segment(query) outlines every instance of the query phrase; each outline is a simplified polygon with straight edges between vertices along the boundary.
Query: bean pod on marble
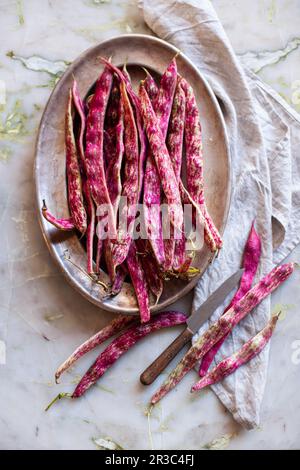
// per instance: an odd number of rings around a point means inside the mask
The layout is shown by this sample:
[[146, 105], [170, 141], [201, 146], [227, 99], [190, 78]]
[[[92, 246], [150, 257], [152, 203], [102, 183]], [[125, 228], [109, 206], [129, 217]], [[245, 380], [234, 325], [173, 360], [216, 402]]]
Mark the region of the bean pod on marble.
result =
[[266, 297], [270, 294], [291, 275], [294, 269], [294, 263], [287, 263], [275, 268], [251, 289], [224, 314], [203, 333], [185, 355], [163, 384], [151, 399], [151, 403], [154, 404], [161, 400], [167, 393], [173, 389], [194, 366], [198, 360], [202, 359], [207, 352], [225, 335], [229, 333], [248, 313]]

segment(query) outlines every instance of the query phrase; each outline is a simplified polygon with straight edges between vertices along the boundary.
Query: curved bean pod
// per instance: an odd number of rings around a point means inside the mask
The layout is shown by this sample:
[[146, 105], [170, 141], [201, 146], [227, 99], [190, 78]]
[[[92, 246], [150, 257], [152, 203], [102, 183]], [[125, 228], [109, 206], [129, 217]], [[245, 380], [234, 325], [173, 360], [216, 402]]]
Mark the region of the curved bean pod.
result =
[[104, 169], [103, 148], [104, 121], [108, 100], [112, 85], [112, 73], [110, 69], [106, 67], [97, 81], [96, 85], [95, 92], [90, 102], [86, 125], [86, 143], [85, 156], [88, 182], [92, 196], [97, 206], [101, 206], [105, 203], [107, 210], [108, 222], [112, 237], [116, 237], [116, 227], [114, 213], [110, 199], [107, 186]]
[[114, 269], [125, 261], [130, 247], [134, 225], [134, 221], [136, 216], [135, 207], [138, 202], [139, 181], [138, 174], [139, 157], [138, 144], [138, 135], [133, 112], [126, 90], [125, 83], [121, 81], [121, 94], [124, 112], [124, 136], [125, 158], [124, 173], [122, 195], [127, 201], [127, 205], [122, 207], [119, 214], [120, 220], [127, 225], [125, 234], [122, 231], [122, 227], [118, 229], [118, 241], [113, 245], [112, 252], [112, 258]]
[[87, 261], [87, 270], [88, 274], [94, 274], [93, 255], [93, 246], [95, 231], [96, 216], [94, 203], [90, 192], [88, 184], [86, 179], [83, 179], [83, 194], [85, 195], [85, 199], [88, 217], [88, 224], [86, 234], [86, 239]]
[[[144, 180], [144, 213], [145, 227], [155, 256], [159, 265], [163, 265], [165, 269], [166, 262], [164, 249], [166, 244], [163, 239], [163, 234], [161, 216], [160, 211], [156, 210], [161, 203], [161, 185], [160, 176], [158, 171], [156, 162], [149, 149]], [[154, 80], [148, 72], [145, 82], [142, 82], [141, 86], [145, 86], [145, 90], [149, 87], [152, 98], [156, 94], [154, 101], [148, 95], [151, 102], [160, 127], [163, 139], [166, 140], [168, 127], [177, 80], [177, 67], [175, 57], [171, 62], [162, 76], [159, 89], [156, 92]], [[153, 236], [152, 229], [154, 227], [155, 236]], [[150, 210], [153, 205], [155, 210]]]
[[[122, 190], [121, 175], [121, 170], [124, 152], [123, 135], [124, 137], [124, 127], [123, 104], [120, 95], [119, 83], [115, 77], [113, 84], [113, 86], [108, 107], [105, 125], [112, 142], [112, 147], [110, 153], [110, 158], [107, 158], [107, 167], [106, 176], [109, 194], [114, 209], [116, 224], [117, 222], [117, 213]], [[104, 255], [110, 279], [112, 283], [114, 282], [115, 274], [112, 257], [112, 243], [108, 238], [103, 241], [104, 245]]]
[[72, 90], [73, 99], [75, 107], [80, 118], [80, 127], [78, 139], [78, 144], [80, 160], [79, 161], [82, 178], [82, 189], [85, 201], [88, 220], [86, 235], [87, 264], [87, 270], [88, 274], [93, 274], [94, 270], [93, 263], [93, 246], [95, 231], [95, 207], [87, 180], [86, 171], [86, 165], [84, 151], [84, 135], [86, 123], [86, 119], [84, 105], [81, 99], [76, 80], [74, 80]]
[[191, 392], [197, 391], [207, 386], [218, 382], [234, 372], [235, 370], [248, 362], [262, 351], [271, 338], [279, 317], [279, 315], [274, 315], [271, 319], [263, 330], [262, 330], [255, 336], [246, 342], [242, 347], [242, 348], [232, 355], [223, 360], [210, 372], [191, 387]]
[[222, 248], [222, 240], [219, 233], [212, 220], [207, 210], [204, 197], [203, 176], [203, 159], [202, 134], [199, 113], [194, 93], [192, 88], [184, 78], [180, 77], [180, 84], [186, 95], [186, 110], [185, 133], [186, 156], [187, 164], [187, 188], [192, 197], [199, 205], [203, 213], [206, 222], [205, 231], [205, 236], [207, 243], [212, 251]]
[[49, 222], [57, 228], [61, 230], [68, 231], [74, 230], [75, 226], [72, 217], [70, 218], [57, 218], [55, 217], [49, 212], [45, 202], [45, 200], [43, 200], [42, 213], [43, 217]]
[[73, 127], [72, 109], [73, 97], [72, 89], [70, 89], [69, 93], [67, 109], [65, 121], [65, 133], [66, 155], [66, 168], [68, 192], [68, 198], [71, 216], [75, 226], [78, 231], [83, 234], [85, 233], [87, 226], [87, 217], [83, 202], [82, 187], [81, 175]]
[[[261, 255], [261, 240], [255, 229], [253, 222], [245, 247], [242, 266], [245, 269], [241, 279], [239, 288], [232, 300], [223, 313], [227, 311], [248, 292], [251, 287], [253, 281], [258, 267]], [[229, 333], [215, 344], [207, 354], [203, 357], [199, 371], [199, 376], [205, 376], [212, 361], [218, 351], [229, 334]]]
[[144, 177], [144, 192], [143, 196], [144, 210], [144, 220], [146, 232], [154, 254], [159, 266], [163, 266], [165, 262], [164, 243], [160, 208], [161, 200], [161, 185], [155, 162], [150, 151], [147, 156], [146, 167]]
[[126, 262], [127, 266], [130, 276], [136, 295], [139, 308], [140, 314], [141, 323], [145, 323], [149, 321], [150, 317], [150, 310], [148, 288], [147, 279], [138, 255], [135, 242], [133, 241], [131, 242]]
[[146, 155], [147, 145], [147, 141], [145, 133], [143, 126], [141, 114], [140, 109], [140, 101], [133, 88], [131, 84], [129, 74], [125, 72], [120, 70], [119, 68], [112, 64], [105, 58], [101, 57], [101, 61], [115, 73], [119, 77], [120, 81], [125, 83], [128, 94], [130, 98], [135, 111], [136, 121], [140, 144], [139, 161], [139, 199], [141, 194], [143, 185], [144, 174], [144, 170]]
[[[183, 90], [179, 84], [177, 84], [174, 97], [167, 138], [167, 146], [173, 166], [176, 179], [179, 183], [180, 178], [182, 161], [183, 145], [184, 132], [185, 112], [186, 103], [185, 94]], [[172, 236], [168, 239], [164, 240], [165, 258], [166, 256], [165, 270], [170, 270], [173, 268], [178, 271], [185, 260], [185, 234], [182, 226], [182, 231], [181, 238], [175, 240], [174, 236]]]
[[144, 271], [148, 282], [149, 288], [156, 298], [156, 303], [157, 303], [162, 293], [163, 289], [163, 281], [160, 275], [159, 267], [155, 258], [152, 252], [148, 241], [144, 239], [137, 239], [136, 244], [138, 249], [141, 262]]
[[129, 325], [136, 321], [136, 316], [131, 316], [120, 315], [115, 318], [107, 325], [81, 345], [68, 357], [64, 363], [59, 366], [55, 373], [55, 380], [57, 384], [61, 375], [67, 370], [79, 359], [87, 353], [104, 342], [105, 341], [124, 329]]
[[182, 210], [180, 193], [170, 157], [166, 146], [164, 137], [161, 131], [159, 122], [152, 107], [150, 100], [145, 89], [142, 85], [139, 90], [139, 94], [141, 102], [141, 110], [148, 138], [152, 153], [155, 159], [163, 190], [167, 201], [170, 220], [173, 225], [178, 226], [182, 226], [183, 220], [183, 210]]
[[143, 68], [143, 69], [146, 73], [146, 77], [144, 80], [144, 85], [148, 95], [152, 103], [154, 103], [159, 91], [159, 88], [154, 79], [150, 73], [146, 68]]
[[248, 313], [266, 297], [271, 293], [291, 275], [294, 269], [294, 263], [287, 263], [275, 268], [250, 290], [217, 321], [211, 325], [205, 333], [198, 338], [198, 339], [185, 355], [172, 372], [164, 383], [154, 395], [151, 400], [152, 405], [156, 403], [178, 384], [187, 373], [195, 366], [196, 362], [204, 356], [211, 348], [215, 344], [226, 334], [232, 330]]
[[116, 273], [115, 277], [111, 290], [111, 295], [115, 296], [121, 292], [122, 286], [128, 272], [125, 265], [121, 265], [116, 269]]
[[114, 81], [107, 113], [106, 121], [105, 123], [106, 129], [112, 141], [112, 146], [110, 158], [108, 162], [106, 176], [109, 194], [116, 216], [122, 190], [121, 177], [121, 169], [124, 151], [123, 137], [124, 135], [124, 119], [123, 104], [120, 95], [119, 83], [115, 80]]

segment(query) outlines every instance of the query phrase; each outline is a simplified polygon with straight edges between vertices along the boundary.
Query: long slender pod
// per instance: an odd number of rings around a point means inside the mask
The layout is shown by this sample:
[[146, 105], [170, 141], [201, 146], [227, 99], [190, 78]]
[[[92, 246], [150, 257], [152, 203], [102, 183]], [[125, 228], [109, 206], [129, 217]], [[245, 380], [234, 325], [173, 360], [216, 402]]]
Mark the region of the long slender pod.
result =
[[[78, 160], [75, 138], [73, 129], [72, 108], [73, 94], [71, 89], [69, 93], [65, 123], [66, 156], [66, 167], [68, 191], [68, 198], [71, 217], [63, 219], [54, 217], [47, 208], [45, 201], [43, 201], [42, 214], [46, 220], [59, 229], [68, 231], [77, 228], [82, 233], [86, 232], [87, 218], [83, 203], [81, 174], [80, 169], [80, 163]], [[76, 82], [74, 86], [76, 87]]]
[[[171, 116], [168, 130], [167, 141], [167, 146], [173, 166], [176, 179], [179, 183], [180, 179], [182, 162], [184, 132], [185, 112], [186, 103], [185, 94], [181, 86], [178, 83], [175, 92]], [[164, 240], [165, 257], [166, 259], [165, 266], [165, 270], [171, 270], [173, 266], [174, 270], [179, 270], [185, 260], [185, 234], [183, 229], [184, 227], [181, 228], [181, 235], [180, 239], [175, 239], [174, 232], [171, 227], [172, 232], [170, 238]]]
[[82, 189], [84, 197], [88, 219], [88, 222], [86, 234], [87, 266], [87, 272], [92, 275], [94, 271], [93, 260], [93, 247], [95, 231], [95, 207], [87, 180], [86, 166], [84, 150], [84, 136], [86, 124], [86, 119], [84, 105], [80, 96], [76, 80], [74, 80], [72, 89], [73, 101], [78, 114], [80, 118], [80, 126], [78, 140], [78, 144], [80, 159], [79, 160], [82, 178]]
[[85, 196], [85, 199], [88, 217], [88, 224], [86, 234], [86, 239], [87, 261], [87, 270], [88, 274], [94, 274], [93, 253], [93, 247], [95, 231], [96, 213], [94, 204], [89, 188], [86, 178], [83, 181], [83, 192]]
[[146, 68], [143, 68], [146, 73], [146, 76], [144, 80], [144, 85], [148, 95], [152, 103], [154, 103], [155, 99], [156, 99], [159, 92], [159, 88], [156, 82], [150, 73]]
[[124, 133], [124, 118], [123, 103], [120, 97], [120, 90], [118, 80], [114, 79], [109, 105], [108, 106], [105, 127], [112, 141], [112, 151], [108, 163], [106, 175], [108, 190], [115, 213], [115, 218], [116, 216], [122, 191], [121, 174], [121, 170], [124, 152], [124, 145], [123, 141]]
[[[112, 146], [110, 158], [107, 165], [106, 176], [109, 194], [114, 210], [116, 223], [117, 225], [117, 214], [122, 191], [121, 173], [124, 151], [124, 145], [123, 141], [124, 133], [124, 119], [123, 104], [120, 95], [119, 79], [114, 78], [113, 86], [107, 112], [106, 120], [105, 124], [106, 130], [110, 136], [113, 145]], [[103, 241], [104, 245], [104, 255], [110, 279], [113, 284], [116, 273], [113, 265], [112, 252], [112, 243], [108, 238]]]
[[161, 329], [178, 325], [185, 323], [186, 319], [185, 313], [171, 311], [169, 312], [163, 312], [157, 315], [146, 324], [131, 327], [120, 336], [111, 342], [109, 346], [100, 354], [95, 362], [86, 373], [81, 380], [72, 394], [72, 398], [77, 398], [81, 396], [116, 362], [118, 358], [122, 355], [138, 342], [142, 338], [153, 332]]
[[137, 317], [133, 316], [118, 315], [118, 316], [111, 321], [111, 322], [90, 338], [82, 344], [59, 366], [55, 373], [55, 380], [57, 383], [61, 375], [67, 370], [79, 359], [87, 353], [107, 340], [124, 329], [135, 321]]
[[156, 303], [157, 303], [162, 293], [163, 289], [163, 280], [160, 274], [159, 267], [151, 249], [151, 247], [148, 240], [142, 239], [137, 239], [136, 244], [141, 263], [146, 276], [149, 287], [152, 292], [156, 298]]
[[219, 363], [215, 368], [202, 378], [195, 384], [193, 386], [191, 390], [192, 392], [197, 391], [209, 385], [211, 385], [222, 380], [226, 377], [234, 372], [238, 368], [247, 363], [261, 352], [270, 340], [278, 320], [280, 314], [273, 316], [264, 329], [260, 331], [257, 335], [252, 338], [245, 343], [240, 350], [239, 350], [231, 356], [226, 358]]
[[136, 206], [138, 202], [139, 179], [138, 176], [139, 154], [138, 143], [138, 135], [132, 107], [130, 103], [124, 82], [120, 83], [124, 112], [124, 136], [125, 158], [122, 197], [126, 198], [126, 205], [120, 208], [119, 217], [118, 240], [113, 246], [112, 251], [112, 258], [114, 269], [125, 261], [131, 243], [134, 226], [134, 222], [136, 215]]
[[116, 295], [120, 293], [125, 279], [128, 272], [127, 268], [126, 268], [125, 264], [121, 264], [123, 265], [118, 266], [116, 270], [115, 278], [111, 288], [111, 295], [115, 296]]
[[[145, 227], [147, 231], [147, 235], [152, 247], [153, 252], [159, 266], [163, 265], [165, 260], [163, 246], [163, 237], [160, 213], [156, 208], [160, 205], [161, 193], [161, 187], [160, 182], [156, 168], [150, 149], [148, 149], [148, 153], [146, 161], [146, 166], [144, 176], [144, 192], [143, 196], [144, 208], [144, 215]], [[159, 88], [151, 75], [147, 69], [144, 69], [146, 73], [146, 77], [143, 82], [146, 90], [153, 105], [159, 92]], [[154, 227], [155, 233], [153, 233], [152, 227]], [[150, 209], [154, 206], [154, 210]]]
[[141, 322], [144, 323], [148, 322], [150, 318], [150, 310], [149, 299], [148, 286], [145, 272], [144, 271], [137, 252], [136, 246], [134, 241], [131, 242], [126, 262], [128, 270], [136, 295], [140, 313]]
[[116, 228], [114, 212], [110, 199], [107, 186], [105, 175], [103, 152], [104, 124], [105, 114], [110, 93], [112, 86], [113, 75], [111, 69], [106, 66], [96, 83], [95, 92], [90, 102], [86, 125], [86, 146], [85, 153], [87, 174], [88, 182], [92, 196], [98, 209], [102, 209], [103, 205], [107, 214], [108, 225], [112, 238], [116, 237]]
[[[144, 182], [144, 213], [145, 227], [155, 256], [160, 266], [165, 264], [165, 257], [162, 225], [160, 209], [161, 199], [161, 182], [156, 162], [152, 154], [151, 149], [149, 149], [147, 158]], [[168, 127], [177, 80], [177, 67], [175, 57], [171, 62], [162, 76], [159, 88], [156, 93], [155, 83], [149, 73], [144, 81], [141, 85], [145, 90], [150, 88], [150, 94], [149, 99], [153, 106], [153, 110], [156, 115], [163, 139], [166, 139]], [[154, 234], [152, 229], [154, 227]]]
[[164, 249], [163, 232], [160, 208], [161, 200], [161, 185], [158, 173], [156, 168], [156, 164], [150, 151], [147, 156], [144, 180], [143, 205], [145, 229], [155, 257], [159, 266], [163, 266], [165, 263], [165, 256]]
[[144, 169], [146, 156], [147, 146], [147, 142], [146, 135], [144, 130], [140, 108], [140, 101], [138, 97], [133, 89], [130, 79], [129, 74], [121, 70], [106, 59], [101, 56], [101, 61], [114, 73], [119, 77], [120, 81], [125, 83], [127, 92], [129, 96], [135, 112], [136, 122], [139, 138], [140, 143], [139, 160], [139, 199], [142, 192], [143, 183], [144, 175]]
[[80, 233], [84, 234], [87, 227], [87, 217], [83, 200], [81, 175], [79, 161], [73, 127], [72, 109], [73, 101], [73, 96], [72, 89], [70, 89], [69, 93], [67, 109], [65, 121], [65, 132], [66, 154], [66, 168], [68, 192], [68, 197], [70, 212], [75, 226]]
[[47, 208], [45, 200], [43, 200], [42, 213], [43, 217], [49, 222], [57, 228], [61, 230], [68, 231], [74, 230], [75, 228], [74, 222], [72, 217], [68, 218], [57, 218], [52, 215]]
[[185, 355], [163, 384], [151, 399], [151, 403], [154, 404], [161, 400], [164, 396], [178, 384], [182, 379], [211, 348], [216, 343], [225, 335], [229, 332], [257, 305], [266, 297], [270, 294], [291, 275], [294, 269], [294, 263], [287, 263], [275, 268], [251, 289], [217, 321], [210, 326], [206, 332], [202, 335], [198, 339]]
[[[228, 306], [223, 313], [225, 313], [248, 292], [251, 287], [253, 281], [258, 267], [261, 255], [261, 240], [255, 229], [253, 222], [245, 247], [242, 266], [245, 269], [241, 279], [239, 288]], [[205, 376], [212, 361], [218, 351], [229, 334], [229, 332], [215, 344], [207, 354], [203, 357], [199, 371], [199, 376]]]
[[[98, 275], [100, 272], [100, 268], [103, 251], [103, 246], [106, 239], [104, 240], [98, 236], [97, 240], [96, 255], [95, 271]], [[98, 224], [101, 223], [101, 217], [96, 217], [97, 222]]]
[[[212, 220], [207, 210], [204, 197], [203, 172], [203, 159], [202, 134], [199, 113], [195, 96], [192, 88], [185, 79], [181, 77], [180, 80], [180, 84], [184, 91], [186, 96], [186, 110], [185, 133], [186, 160], [187, 164], [187, 188], [193, 199], [199, 204], [204, 216], [206, 222], [205, 229], [205, 235], [207, 243], [212, 251], [222, 248], [222, 240], [219, 233]], [[213, 245], [211, 239], [215, 240]]]

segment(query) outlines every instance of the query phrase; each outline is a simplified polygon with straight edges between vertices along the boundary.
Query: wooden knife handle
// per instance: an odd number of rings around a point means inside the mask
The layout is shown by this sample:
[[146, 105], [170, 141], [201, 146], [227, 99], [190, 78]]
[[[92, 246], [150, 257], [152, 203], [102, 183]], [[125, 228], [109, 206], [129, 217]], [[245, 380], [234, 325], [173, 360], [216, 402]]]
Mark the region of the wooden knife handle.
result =
[[183, 347], [191, 339], [193, 335], [191, 331], [186, 328], [152, 363], [141, 375], [140, 378], [141, 383], [145, 385], [150, 385], [166, 367], [177, 354]]

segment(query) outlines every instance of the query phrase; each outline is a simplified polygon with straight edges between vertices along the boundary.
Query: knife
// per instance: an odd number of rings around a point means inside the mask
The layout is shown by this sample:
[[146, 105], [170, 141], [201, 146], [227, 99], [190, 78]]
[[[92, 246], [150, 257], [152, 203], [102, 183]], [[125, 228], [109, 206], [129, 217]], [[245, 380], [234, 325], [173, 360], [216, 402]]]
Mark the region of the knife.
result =
[[187, 320], [187, 327], [152, 363], [141, 375], [140, 378], [141, 383], [145, 385], [150, 385], [165, 368], [183, 347], [185, 345], [190, 341], [192, 337], [212, 314], [241, 279], [244, 269], [240, 269], [217, 288], [214, 292]]

